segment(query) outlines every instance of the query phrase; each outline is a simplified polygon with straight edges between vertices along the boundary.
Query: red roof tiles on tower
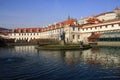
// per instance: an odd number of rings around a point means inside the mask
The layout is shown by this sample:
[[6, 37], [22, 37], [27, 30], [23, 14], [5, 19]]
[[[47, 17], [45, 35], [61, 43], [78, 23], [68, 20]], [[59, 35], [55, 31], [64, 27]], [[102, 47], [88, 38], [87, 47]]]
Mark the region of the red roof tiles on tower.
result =
[[115, 9], [116, 10], [120, 10], [117, 6]]

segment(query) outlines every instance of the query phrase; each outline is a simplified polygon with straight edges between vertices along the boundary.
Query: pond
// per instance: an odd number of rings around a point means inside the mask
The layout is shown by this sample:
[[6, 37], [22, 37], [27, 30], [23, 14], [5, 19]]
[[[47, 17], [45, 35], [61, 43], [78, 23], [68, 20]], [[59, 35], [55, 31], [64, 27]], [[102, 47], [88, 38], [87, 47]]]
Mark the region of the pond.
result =
[[109, 80], [120, 80], [120, 48], [118, 47], [94, 47], [91, 49], [80, 51], [82, 50], [64, 51], [51, 51], [37, 50], [36, 51], [35, 46], [16, 46], [13, 48], [0, 48], [0, 80]]

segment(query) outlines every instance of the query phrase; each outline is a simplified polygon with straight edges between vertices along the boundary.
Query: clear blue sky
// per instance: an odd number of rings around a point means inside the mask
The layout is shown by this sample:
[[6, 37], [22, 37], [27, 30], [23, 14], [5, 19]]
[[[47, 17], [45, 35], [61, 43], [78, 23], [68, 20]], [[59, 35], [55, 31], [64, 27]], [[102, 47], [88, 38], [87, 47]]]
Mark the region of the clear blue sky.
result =
[[67, 19], [68, 16], [72, 16], [70, 17], [78, 19], [81, 17], [86, 17], [92, 15], [98, 14], [104, 12], [113, 11], [116, 6], [120, 8], [120, 0], [0, 0], [0, 27], [10, 28], [23, 27], [41, 27], [45, 25], [52, 24], [56, 22], [62, 21]]

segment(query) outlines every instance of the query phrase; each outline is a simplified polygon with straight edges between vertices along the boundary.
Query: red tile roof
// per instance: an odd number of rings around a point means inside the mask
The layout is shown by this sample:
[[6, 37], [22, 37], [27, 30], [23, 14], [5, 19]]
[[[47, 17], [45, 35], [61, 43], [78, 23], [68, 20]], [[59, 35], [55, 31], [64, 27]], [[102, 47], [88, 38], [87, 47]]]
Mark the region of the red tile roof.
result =
[[115, 9], [116, 10], [120, 10], [117, 6]]
[[19, 31], [23, 33], [24, 32], [41, 32], [42, 30], [41, 29], [43, 28], [18, 28], [13, 30], [15, 31], [13, 32], [18, 33]]
[[31, 28], [32, 30], [32, 32], [39, 32], [40, 31], [39, 28]]
[[18, 28], [14, 29], [14, 32], [17, 33], [20, 31], [21, 32], [40, 32], [49, 30], [61, 28], [65, 26], [66, 25], [74, 25], [75, 20], [73, 19], [67, 19], [69, 20], [64, 20], [66, 21], [59, 22], [55, 24], [53, 24], [49, 26], [42, 28]]
[[0, 31], [0, 34], [3, 35], [8, 35], [8, 32], [4, 31]]
[[68, 24], [73, 25], [75, 21], [74, 19], [69, 19], [62, 22], [59, 22], [59, 24], [67, 25]]
[[87, 19], [87, 23], [92, 24], [101, 23], [103, 22], [95, 17], [92, 17]]
[[82, 29], [83, 28], [91, 28], [100, 26], [104, 26], [114, 24], [120, 24], [120, 23], [119, 19], [118, 21], [114, 20], [116, 21], [108, 22], [101, 23], [93, 24], [87, 24], [83, 25]]
[[99, 38], [102, 34], [103, 33], [92, 33], [91, 36], [88, 37], [88, 41], [91, 42], [97, 42]]

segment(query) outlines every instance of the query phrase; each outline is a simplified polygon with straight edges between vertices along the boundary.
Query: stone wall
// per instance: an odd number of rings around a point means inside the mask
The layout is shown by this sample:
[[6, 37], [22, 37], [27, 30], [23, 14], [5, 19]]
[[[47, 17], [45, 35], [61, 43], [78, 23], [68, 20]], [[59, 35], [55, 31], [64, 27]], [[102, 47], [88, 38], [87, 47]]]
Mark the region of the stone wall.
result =
[[100, 46], [120, 46], [120, 42], [106, 42], [102, 41], [104, 42], [98, 42], [97, 45]]

